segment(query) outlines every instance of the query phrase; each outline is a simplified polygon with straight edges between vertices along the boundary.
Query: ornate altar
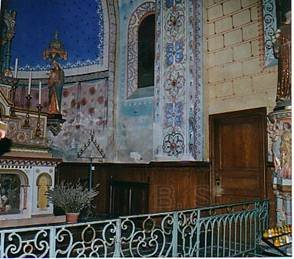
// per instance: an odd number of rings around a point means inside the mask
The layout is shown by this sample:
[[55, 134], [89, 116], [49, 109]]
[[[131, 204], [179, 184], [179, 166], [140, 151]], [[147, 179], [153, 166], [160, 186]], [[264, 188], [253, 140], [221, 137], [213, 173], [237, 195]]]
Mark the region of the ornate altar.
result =
[[[12, 140], [13, 142], [10, 152], [6, 153], [0, 157], [0, 216], [1, 226], [11, 226], [29, 224], [38, 224], [46, 222], [57, 222], [64, 221], [64, 217], [53, 217], [53, 206], [47, 201], [46, 191], [54, 185], [55, 166], [62, 160], [52, 158], [48, 148], [46, 134], [47, 114], [37, 109], [26, 109], [14, 106], [12, 101], [9, 97], [12, 90], [12, 85], [0, 84], [0, 111], [2, 123], [7, 124], [7, 130], [6, 137]], [[13, 106], [13, 114], [10, 113]]]

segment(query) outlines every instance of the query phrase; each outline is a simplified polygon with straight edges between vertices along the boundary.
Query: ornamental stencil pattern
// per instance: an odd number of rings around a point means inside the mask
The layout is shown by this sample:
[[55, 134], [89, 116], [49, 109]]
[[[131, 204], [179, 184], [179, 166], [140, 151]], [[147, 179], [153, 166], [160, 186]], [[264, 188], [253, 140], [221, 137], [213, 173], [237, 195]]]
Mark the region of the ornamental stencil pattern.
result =
[[264, 35], [265, 65], [266, 66], [277, 64], [277, 60], [274, 55], [273, 50], [272, 41], [272, 37], [274, 36], [276, 29], [277, 31], [276, 11], [276, 7], [275, 0], [263, 0], [263, 7]]
[[166, 0], [158, 2], [157, 24], [156, 41], [155, 80], [154, 129], [154, 156], [158, 159], [164, 159], [181, 160], [185, 159], [202, 160], [202, 145], [203, 140], [202, 125], [202, 36], [202, 0], [193, 1], [175, 0]]
[[203, 48], [203, 14], [202, 12], [203, 8], [203, 4], [202, 0], [194, 1], [190, 8], [194, 9], [190, 18], [190, 22], [189, 26], [192, 28], [189, 30], [194, 32], [196, 36], [189, 34], [189, 42], [190, 49], [189, 58], [190, 62], [189, 69], [189, 74], [190, 80], [189, 84], [191, 104], [189, 110], [189, 151], [193, 158], [197, 160], [202, 160], [203, 158], [204, 133], [203, 132], [203, 101], [202, 97], [203, 85], [203, 56], [202, 52]]
[[184, 49], [184, 41], [182, 40], [180, 40], [173, 43], [167, 43], [166, 46], [166, 65], [169, 66], [175, 63], [180, 63], [182, 62], [184, 57], [183, 53]]
[[127, 88], [127, 92], [125, 96], [130, 97], [138, 87], [138, 32], [139, 26], [142, 20], [149, 14], [155, 13], [155, 2], [146, 2], [137, 7], [131, 16], [128, 27], [127, 58], [127, 67], [126, 65], [127, 73], [127, 83], [126, 81]]
[[184, 154], [186, 145], [185, 133], [186, 129], [185, 116], [186, 118], [185, 104], [186, 86], [185, 82], [186, 72], [186, 43], [185, 39], [186, 25], [185, 9], [186, 10], [185, 1], [167, 1], [163, 7], [163, 14], [165, 18], [165, 22], [163, 26], [164, 30], [163, 41], [164, 39], [165, 53], [166, 61], [164, 65], [164, 77], [166, 82], [170, 82], [169, 86], [173, 88], [167, 87], [164, 83], [164, 103], [163, 136], [164, 136], [163, 143], [163, 147], [162, 151], [169, 156], [173, 156], [177, 157]]

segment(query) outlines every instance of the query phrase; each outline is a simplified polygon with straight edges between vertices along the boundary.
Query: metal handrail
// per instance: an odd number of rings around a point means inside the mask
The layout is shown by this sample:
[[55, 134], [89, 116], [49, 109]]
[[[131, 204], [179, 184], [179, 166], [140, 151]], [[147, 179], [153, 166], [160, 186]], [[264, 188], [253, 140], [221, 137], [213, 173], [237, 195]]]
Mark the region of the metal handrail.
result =
[[26, 227], [0, 230], [0, 258], [17, 257], [49, 257], [53, 258], [62, 257], [99, 257], [175, 257], [222, 257], [239, 256], [251, 254], [256, 254], [258, 244], [260, 240], [262, 231], [268, 227], [268, 200], [248, 202], [213, 206], [201, 208], [182, 210], [159, 213], [125, 216], [113, 219], [72, 224], [50, 225], [34, 227]]

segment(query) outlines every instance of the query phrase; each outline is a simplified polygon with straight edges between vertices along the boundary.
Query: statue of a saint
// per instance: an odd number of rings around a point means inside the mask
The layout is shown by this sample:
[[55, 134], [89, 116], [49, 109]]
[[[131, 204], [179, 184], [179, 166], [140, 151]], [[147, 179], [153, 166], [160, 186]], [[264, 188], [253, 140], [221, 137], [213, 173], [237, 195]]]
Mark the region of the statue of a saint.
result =
[[48, 113], [56, 115], [61, 116], [61, 106], [62, 92], [64, 81], [64, 72], [61, 67], [57, 60], [62, 59], [67, 60], [67, 53], [64, 49], [63, 43], [58, 36], [58, 32], [55, 32], [54, 37], [50, 42], [48, 48], [44, 50], [43, 55], [44, 59], [48, 59], [51, 63], [51, 67], [49, 75], [48, 84], [48, 88], [49, 92], [48, 94], [49, 98], [48, 103]]
[[276, 58], [278, 58], [278, 82], [277, 87], [276, 100], [277, 106], [286, 106], [291, 105], [291, 10], [285, 14], [286, 20], [284, 23], [276, 32], [275, 36], [273, 40], [273, 48]]
[[49, 76], [48, 83], [49, 94], [48, 107], [48, 113], [53, 114], [59, 114], [62, 112], [60, 111], [61, 103], [62, 93], [64, 81], [64, 72], [56, 60], [53, 60]]

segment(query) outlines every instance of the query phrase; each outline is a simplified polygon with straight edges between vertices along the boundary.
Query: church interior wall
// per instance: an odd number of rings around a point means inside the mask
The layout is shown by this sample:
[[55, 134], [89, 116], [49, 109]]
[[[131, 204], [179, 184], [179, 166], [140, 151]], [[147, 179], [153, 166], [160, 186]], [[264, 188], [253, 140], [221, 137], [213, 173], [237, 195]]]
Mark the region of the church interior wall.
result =
[[[205, 55], [204, 68], [205, 78], [205, 109], [207, 115], [219, 113], [261, 107], [266, 107], [268, 111], [272, 111], [275, 105], [275, 96], [277, 80], [277, 66], [265, 66], [264, 40], [263, 19], [263, 13], [261, 1], [255, 0], [227, 0], [217, 1], [211, 0], [209, 1], [204, 1], [205, 5], [204, 9]], [[208, 116], [205, 116], [205, 143], [208, 144]], [[206, 145], [206, 158], [208, 158], [208, 145]]]
[[[128, 80], [127, 76], [131, 73], [127, 71], [129, 64], [126, 62], [132, 58], [135, 66], [138, 53], [132, 53], [132, 57], [130, 57], [128, 42], [129, 35], [135, 27], [130, 24], [130, 21], [133, 15], [137, 12], [139, 16], [148, 11], [149, 7], [141, 8], [138, 12], [137, 8], [147, 1], [142, 0], [138, 0], [129, 2], [123, 1], [118, 1], [119, 17], [118, 57], [117, 84], [117, 92], [116, 131], [116, 137], [117, 159], [120, 161], [134, 161], [134, 157], [138, 160], [151, 161], [153, 154], [153, 100], [152, 85], [151, 88], [151, 96], [145, 96], [137, 87], [137, 82], [135, 82], [133, 87], [135, 88], [132, 95], [128, 97]], [[134, 78], [137, 71], [131, 71]], [[134, 97], [135, 93], [139, 96]], [[151, 3], [154, 1], [149, 1], [147, 2]]]
[[[261, 0], [203, 0], [171, 1], [139, 0], [128, 1], [110, 0], [97, 1], [103, 3], [105, 13], [104, 18], [104, 44], [107, 57], [101, 66], [65, 67], [65, 81], [63, 87], [61, 113], [65, 121], [57, 134], [53, 134], [46, 126], [47, 121], [48, 77], [46, 69], [21, 67], [19, 85], [16, 91], [16, 105], [22, 109], [22, 119], [26, 114], [26, 102], [27, 84], [30, 69], [34, 72], [32, 92], [32, 111], [31, 121], [35, 125], [37, 120], [38, 86], [39, 78], [42, 82], [43, 112], [41, 116], [43, 133], [49, 135], [41, 140], [22, 138], [20, 144], [37, 143], [47, 150], [47, 144], [54, 157], [62, 158], [64, 163], [60, 165], [54, 179], [54, 169], [57, 165], [47, 168], [40, 166], [26, 171], [32, 188], [29, 192], [29, 198], [33, 204], [39, 204], [38, 193], [43, 193], [51, 186], [45, 177], [46, 184], [35, 184], [44, 172], [51, 176], [53, 186], [55, 179], [58, 184], [63, 180], [81, 180], [86, 184], [89, 176], [89, 156], [77, 157], [80, 149], [88, 143], [92, 132], [95, 139], [106, 155], [102, 163], [96, 163], [93, 170], [94, 184], [100, 184], [100, 194], [97, 199], [97, 213], [109, 213], [109, 186], [111, 180], [149, 184], [148, 212], [157, 212], [199, 206], [206, 206], [211, 202], [213, 180], [209, 152], [209, 115], [234, 111], [263, 107], [269, 112], [274, 109], [277, 83], [277, 65], [269, 65], [265, 63], [263, 12]], [[136, 64], [138, 56], [130, 42], [137, 44], [136, 31], [141, 18], [153, 11], [156, 17], [156, 27], [155, 74], [154, 85], [138, 90], [136, 75], [130, 75], [133, 68], [137, 74]], [[30, 216], [48, 213], [52, 214], [54, 208], [46, 205], [46, 211], [38, 208], [30, 206]], [[14, 126], [19, 132], [11, 132], [7, 135], [23, 133], [20, 120], [16, 122], [10, 121], [10, 130]], [[176, 14], [173, 6], [174, 2], [179, 6]], [[271, 190], [271, 177], [266, 182]], [[269, 176], [272, 172], [270, 166], [266, 169]], [[9, 90], [6, 86], [5, 93], [8, 100]], [[4, 118], [8, 121], [8, 107]], [[96, 149], [91, 149], [91, 160]]]

